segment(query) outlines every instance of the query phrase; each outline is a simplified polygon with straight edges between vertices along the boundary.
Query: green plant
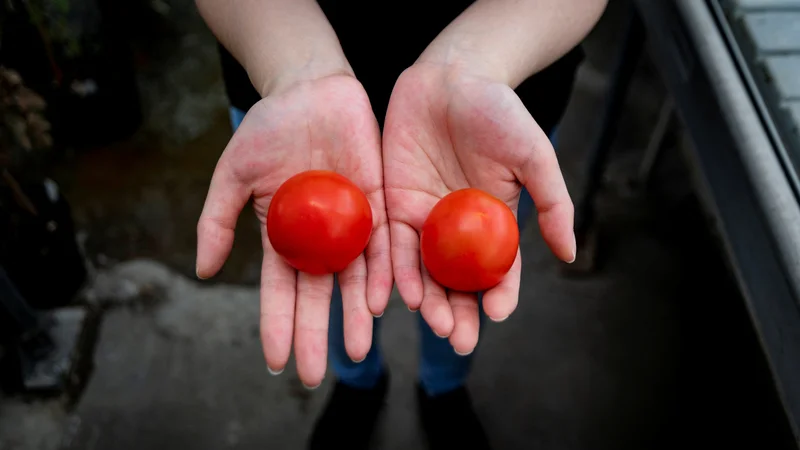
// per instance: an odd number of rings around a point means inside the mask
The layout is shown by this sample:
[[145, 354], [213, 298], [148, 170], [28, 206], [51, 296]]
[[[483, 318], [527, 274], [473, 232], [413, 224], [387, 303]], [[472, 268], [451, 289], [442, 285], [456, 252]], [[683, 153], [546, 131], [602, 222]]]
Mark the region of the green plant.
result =
[[29, 23], [36, 31], [44, 47], [46, 56], [53, 71], [54, 83], [60, 86], [63, 76], [60, 64], [64, 58], [71, 59], [83, 56], [89, 49], [85, 48], [84, 39], [84, 32], [80, 20], [76, 20], [83, 8], [76, 8], [75, 12], [71, 0], [0, 0], [0, 36], [2, 31], [5, 20], [17, 20], [21, 18]]
[[31, 21], [35, 25], [46, 42], [51, 45], [55, 43], [59, 44], [63, 49], [65, 56], [70, 57], [77, 57], [82, 53], [80, 31], [69, 19], [70, 11], [70, 0], [20, 0], [26, 9]]

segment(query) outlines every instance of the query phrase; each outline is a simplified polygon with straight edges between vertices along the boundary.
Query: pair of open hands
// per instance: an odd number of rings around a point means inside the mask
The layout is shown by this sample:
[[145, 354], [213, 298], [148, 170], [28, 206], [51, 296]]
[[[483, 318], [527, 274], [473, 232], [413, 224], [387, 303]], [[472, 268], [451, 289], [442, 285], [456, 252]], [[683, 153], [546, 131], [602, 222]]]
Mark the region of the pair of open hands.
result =
[[[355, 362], [363, 359], [371, 347], [373, 317], [384, 314], [394, 281], [404, 301], [410, 310], [418, 310], [437, 335], [447, 337], [457, 353], [470, 353], [478, 342], [479, 314], [476, 294], [449, 292], [431, 279], [420, 261], [419, 231], [431, 207], [448, 192], [467, 187], [479, 188], [503, 200], [516, 213], [523, 184], [535, 201], [542, 236], [556, 256], [565, 261], [574, 260], [573, 207], [551, 144], [510, 86], [436, 64], [419, 62], [401, 74], [391, 96], [382, 138], [366, 93], [357, 79], [347, 75], [334, 75], [301, 83], [260, 101], [247, 114], [219, 159], [198, 226], [197, 274], [201, 278], [211, 277], [221, 268], [233, 245], [235, 224], [242, 209], [251, 198], [263, 226], [272, 195], [287, 178], [304, 170], [317, 169], [333, 170], [349, 178], [368, 195], [374, 219], [372, 236], [364, 254], [338, 275], [343, 297], [346, 352]], [[285, 368], [293, 342], [299, 377], [308, 386], [317, 386], [325, 376], [327, 357], [327, 335], [333, 275], [317, 276], [296, 272], [277, 256], [262, 225], [263, 262], [261, 286], [261, 335], [267, 365], [274, 374]], [[499, 322], [509, 316], [517, 305], [520, 283], [521, 260], [518, 252], [513, 268], [499, 285], [483, 294], [483, 308], [488, 317]]]

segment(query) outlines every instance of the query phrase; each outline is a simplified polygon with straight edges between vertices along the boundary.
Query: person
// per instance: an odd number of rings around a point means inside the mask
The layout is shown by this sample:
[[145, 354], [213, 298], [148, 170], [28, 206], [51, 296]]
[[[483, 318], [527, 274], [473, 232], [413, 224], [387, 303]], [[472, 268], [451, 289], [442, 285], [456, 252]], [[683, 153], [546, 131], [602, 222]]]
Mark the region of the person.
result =
[[521, 258], [519, 254], [511, 270], [499, 285], [479, 295], [447, 291], [429, 277], [420, 262], [418, 233], [429, 209], [448, 192], [470, 186], [482, 189], [505, 201], [517, 215], [520, 228], [535, 204], [542, 236], [556, 257], [570, 263], [576, 256], [572, 205], [551, 140], [569, 98], [576, 69], [584, 57], [579, 45], [603, 13], [607, 0], [454, 0], [433, 4], [419, 0], [396, 2], [314, 0], [195, 0], [201, 15], [218, 40], [235, 132], [218, 161], [198, 224], [197, 276], [204, 280], [219, 272], [232, 247], [235, 226], [242, 209], [250, 199], [262, 225], [272, 196], [285, 179], [309, 168], [333, 170], [351, 179], [367, 194], [374, 216], [373, 232], [364, 254], [335, 276], [314, 276], [293, 270], [274, 251], [266, 233], [262, 230], [261, 329], [264, 354], [270, 374], [282, 373], [294, 348], [298, 376], [305, 386], [313, 389], [323, 381], [329, 357], [336, 377], [335, 386], [309, 440], [310, 448], [367, 448], [387, 391], [389, 373], [376, 338], [394, 283], [409, 310], [419, 312], [421, 340], [418, 394], [420, 417], [432, 447], [489, 448], [489, 444], [464, 387], [485, 316], [500, 323], [516, 308], [520, 284]]

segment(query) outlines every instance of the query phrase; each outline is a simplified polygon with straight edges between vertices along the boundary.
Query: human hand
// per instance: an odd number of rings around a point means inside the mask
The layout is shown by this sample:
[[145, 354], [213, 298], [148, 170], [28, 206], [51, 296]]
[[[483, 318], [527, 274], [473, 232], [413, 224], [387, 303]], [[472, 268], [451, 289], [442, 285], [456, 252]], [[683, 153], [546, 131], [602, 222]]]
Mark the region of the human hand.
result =
[[295, 271], [275, 252], [266, 232], [266, 217], [270, 202], [278, 187], [288, 178], [300, 172], [313, 169], [332, 170], [348, 178], [366, 193], [372, 208], [373, 230], [366, 251], [338, 275], [343, 298], [345, 343], [348, 354], [354, 361], [364, 359], [371, 345], [373, 316], [383, 314], [392, 288], [391, 263], [389, 253], [389, 232], [385, 210], [382, 174], [379, 130], [367, 96], [360, 83], [350, 75], [340, 74], [300, 82], [267, 96], [250, 109], [220, 158], [213, 175], [205, 205], [198, 224], [197, 275], [201, 278], [211, 277], [220, 270], [232, 247], [236, 222], [243, 207], [252, 197], [255, 212], [261, 224], [263, 255], [261, 283], [261, 337], [267, 365], [272, 373], [280, 373], [287, 363], [293, 342], [299, 377], [305, 385], [313, 387], [320, 384], [326, 371], [329, 312], [334, 275], [315, 276]]
[[[458, 66], [420, 60], [400, 76], [390, 99], [383, 137], [383, 157], [387, 210], [391, 233], [391, 250], [394, 275], [401, 295], [409, 308], [420, 312], [436, 334], [448, 337], [456, 352], [463, 354], [471, 352], [477, 344], [479, 327], [477, 294], [449, 291], [431, 279], [420, 260], [419, 232], [429, 212], [437, 201], [452, 191], [468, 187], [481, 189], [504, 201], [516, 215], [522, 184], [529, 191], [536, 205], [542, 236], [556, 256], [565, 261], [574, 261], [576, 248], [573, 226], [573, 206], [550, 141], [509, 86]], [[518, 250], [514, 264], [500, 284], [484, 293], [483, 306], [487, 316], [496, 321], [502, 321], [513, 312], [517, 304], [520, 284], [521, 258]]]

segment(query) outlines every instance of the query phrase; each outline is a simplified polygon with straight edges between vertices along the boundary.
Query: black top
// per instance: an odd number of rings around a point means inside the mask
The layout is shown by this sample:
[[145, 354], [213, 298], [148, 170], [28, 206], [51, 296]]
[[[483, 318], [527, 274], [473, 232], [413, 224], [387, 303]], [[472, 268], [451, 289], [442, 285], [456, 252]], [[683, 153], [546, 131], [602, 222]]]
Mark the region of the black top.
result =
[[[444, 0], [436, 3], [419, 0], [405, 0], [401, 2], [389, 2], [357, 0], [318, 0], [337, 35], [356, 76], [365, 87], [381, 128], [391, 92], [399, 75], [416, 60], [434, 38], [472, 2], [467, 0]], [[576, 70], [583, 58], [583, 51], [577, 47], [561, 59], [522, 83], [516, 90], [523, 102], [545, 132], [549, 133], [560, 119], [568, 102]], [[260, 98], [241, 65], [220, 45], [221, 60], [226, 89], [232, 105], [246, 112]]]

